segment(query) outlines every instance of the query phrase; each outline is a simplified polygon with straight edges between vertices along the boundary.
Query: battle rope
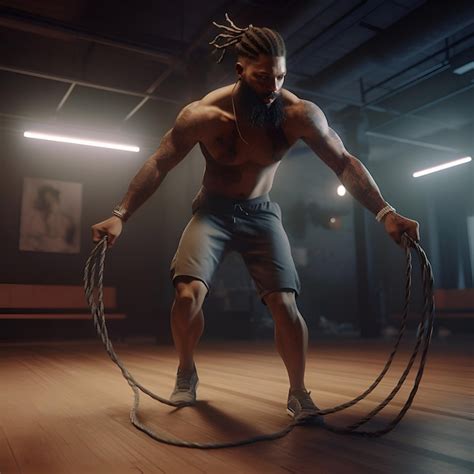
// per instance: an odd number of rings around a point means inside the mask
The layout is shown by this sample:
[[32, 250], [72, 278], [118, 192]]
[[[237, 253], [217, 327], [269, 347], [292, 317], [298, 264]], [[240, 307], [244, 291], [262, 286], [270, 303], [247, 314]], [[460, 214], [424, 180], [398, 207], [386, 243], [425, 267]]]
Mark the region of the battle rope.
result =
[[[425, 253], [419, 244], [406, 234], [403, 234], [403, 241], [406, 257], [406, 278], [404, 311], [397, 339], [385, 366], [372, 384], [360, 395], [352, 400], [334, 407], [319, 411], [319, 415], [328, 415], [350, 407], [362, 400], [376, 388], [390, 367], [405, 330], [411, 293], [411, 284], [412, 262], [410, 244], [414, 249], [419, 257], [424, 295], [424, 303], [415, 346], [405, 369], [396, 385], [387, 397], [381, 403], [358, 422], [346, 427], [340, 427], [324, 423], [323, 428], [336, 433], [375, 437], [388, 433], [398, 424], [410, 407], [418, 389], [423, 374], [426, 358], [432, 335], [434, 315], [433, 278], [431, 266]], [[85, 265], [84, 282], [86, 297], [91, 309], [94, 325], [111, 359], [119, 368], [134, 394], [134, 401], [130, 413], [130, 420], [133, 425], [157, 441], [181, 447], [208, 449], [239, 446], [265, 440], [277, 439], [286, 435], [296, 426], [309, 420], [295, 420], [282, 430], [273, 433], [260, 435], [236, 441], [219, 443], [204, 443], [190, 442], [158, 435], [140, 421], [137, 414], [139, 406], [139, 392], [141, 391], [152, 398], [170, 406], [176, 406], [174, 403], [153, 393], [136, 381], [116, 354], [109, 338], [105, 319], [103, 299], [103, 284], [104, 264], [108, 237], [104, 237], [94, 248]], [[371, 431], [356, 431], [360, 426], [368, 422], [390, 402], [402, 387], [414, 363], [421, 346], [421, 357], [412, 389], [404, 405], [397, 415], [382, 429]]]

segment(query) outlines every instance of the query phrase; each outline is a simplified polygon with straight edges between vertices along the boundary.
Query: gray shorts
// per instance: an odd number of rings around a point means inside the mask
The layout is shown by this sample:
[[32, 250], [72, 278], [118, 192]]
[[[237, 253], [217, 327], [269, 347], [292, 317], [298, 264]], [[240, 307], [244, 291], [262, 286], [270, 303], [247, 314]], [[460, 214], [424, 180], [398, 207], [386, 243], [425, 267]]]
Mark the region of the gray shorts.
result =
[[172, 261], [170, 270], [173, 283], [177, 277], [186, 276], [201, 280], [209, 290], [216, 270], [226, 254], [231, 251], [236, 251], [241, 254], [249, 272], [256, 285], [260, 298], [274, 291], [291, 290], [298, 295], [300, 291], [300, 282], [292, 256], [288, 238], [282, 224], [280, 207], [277, 203], [270, 201], [268, 194], [253, 199], [243, 200], [234, 200], [210, 195], [201, 191], [193, 201], [193, 216], [183, 232], [175, 255]]

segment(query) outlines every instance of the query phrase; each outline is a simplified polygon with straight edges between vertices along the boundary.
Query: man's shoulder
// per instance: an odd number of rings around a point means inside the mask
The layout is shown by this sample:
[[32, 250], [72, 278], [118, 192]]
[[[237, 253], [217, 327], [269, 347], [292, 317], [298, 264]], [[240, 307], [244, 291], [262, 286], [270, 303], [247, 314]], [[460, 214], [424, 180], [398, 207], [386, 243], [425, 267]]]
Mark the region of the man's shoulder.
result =
[[288, 107], [292, 107], [298, 105], [302, 100], [295, 94], [287, 89], [283, 88], [281, 90], [281, 97], [285, 106]]
[[299, 98], [290, 92], [289, 99], [285, 105], [286, 126], [291, 129], [293, 129], [301, 134], [303, 134], [309, 130], [319, 129], [327, 124], [325, 116], [321, 109], [313, 102]]
[[302, 99], [297, 96], [288, 90], [282, 89], [282, 97], [284, 102], [285, 108], [285, 113], [294, 119], [306, 119], [310, 116], [317, 116], [323, 113], [322, 112], [321, 109], [314, 103], [310, 101]]
[[200, 121], [212, 118], [218, 111], [218, 110], [215, 106], [202, 102], [202, 100], [197, 100], [185, 106], [180, 112], [178, 116], [178, 120], [189, 122], [200, 122]]
[[207, 94], [199, 100], [192, 102], [183, 108], [178, 117], [192, 123], [203, 124], [201, 123], [209, 124], [216, 121], [227, 120], [232, 118], [229, 109], [230, 98], [229, 85], [212, 91]]
[[215, 106], [221, 106], [226, 105], [231, 99], [232, 91], [235, 85], [236, 84], [231, 84], [213, 90], [207, 93], [199, 102], [204, 105]]
[[180, 112], [176, 120], [175, 128], [185, 128], [189, 130], [191, 128], [199, 132], [204, 132], [211, 125], [215, 124], [220, 121], [231, 119], [231, 115], [222, 110], [220, 107], [199, 100], [186, 105]]

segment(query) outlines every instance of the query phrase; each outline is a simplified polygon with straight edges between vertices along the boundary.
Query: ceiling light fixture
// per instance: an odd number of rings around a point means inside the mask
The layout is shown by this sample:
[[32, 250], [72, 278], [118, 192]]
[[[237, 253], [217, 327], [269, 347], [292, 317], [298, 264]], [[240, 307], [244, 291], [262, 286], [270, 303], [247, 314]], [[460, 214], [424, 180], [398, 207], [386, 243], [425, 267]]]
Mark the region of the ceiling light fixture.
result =
[[462, 75], [474, 69], [474, 61], [470, 61], [459, 67], [453, 70], [453, 74], [454, 73], [458, 75]]
[[24, 137], [29, 138], [51, 141], [97, 147], [126, 151], [135, 152], [139, 152], [140, 148], [136, 146], [123, 144], [113, 143], [81, 138], [56, 135], [32, 131], [24, 131]]
[[415, 177], [415, 178], [429, 174], [443, 170], [459, 165], [470, 162], [473, 159], [469, 156], [467, 157], [462, 158], [446, 163], [433, 167], [413, 173], [413, 177]]

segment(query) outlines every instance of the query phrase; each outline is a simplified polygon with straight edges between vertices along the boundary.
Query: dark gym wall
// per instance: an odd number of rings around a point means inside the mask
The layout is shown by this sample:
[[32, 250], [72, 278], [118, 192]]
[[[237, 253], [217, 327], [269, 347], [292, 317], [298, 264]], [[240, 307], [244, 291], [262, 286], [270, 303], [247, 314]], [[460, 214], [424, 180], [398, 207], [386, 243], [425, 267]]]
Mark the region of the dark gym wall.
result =
[[[126, 191], [129, 182], [152, 151], [148, 150], [132, 153], [25, 139], [21, 134], [1, 130], [0, 137], [2, 145], [2, 172], [0, 176], [0, 192], [2, 204], [0, 208], [1, 238], [0, 256], [2, 261], [0, 268], [0, 281], [4, 283], [53, 284], [81, 285], [83, 267], [92, 247], [90, 226], [110, 216], [114, 205], [119, 202]], [[194, 150], [173, 172], [165, 181], [157, 192], [128, 222], [120, 239], [107, 255], [105, 279], [106, 285], [117, 286], [120, 307], [130, 316], [129, 331], [141, 333], [151, 331], [155, 332], [160, 318], [166, 316], [161, 313], [161, 302], [171, 298], [172, 290], [169, 284], [168, 267], [179, 235], [190, 213], [190, 203], [202, 172], [202, 163]], [[67, 254], [19, 251], [19, 238], [21, 205], [24, 177], [34, 177], [82, 183], [81, 249], [79, 254]], [[163, 117], [162, 123], [171, 125], [175, 116]]]
[[[468, 229], [468, 217], [474, 215], [474, 168], [470, 166], [461, 166], [415, 179], [411, 173], [429, 166], [432, 162], [443, 162], [443, 152], [413, 150], [412, 153], [393, 161], [372, 162], [370, 166], [371, 173], [381, 189], [386, 199], [402, 214], [418, 221], [420, 225], [421, 243], [429, 258], [433, 269], [435, 289], [457, 289], [472, 288], [473, 284]], [[382, 323], [395, 324], [389, 318], [391, 314], [402, 312], [405, 281], [404, 251], [392, 243], [381, 226], [368, 218], [368, 236], [367, 243], [371, 249], [368, 260], [370, 270], [371, 292], [370, 299], [376, 304], [375, 309]], [[414, 273], [411, 311], [420, 312], [422, 305], [422, 299], [418, 261], [415, 256], [413, 261]], [[461, 323], [468, 329], [468, 321]], [[422, 154], [427, 156], [424, 164]]]

